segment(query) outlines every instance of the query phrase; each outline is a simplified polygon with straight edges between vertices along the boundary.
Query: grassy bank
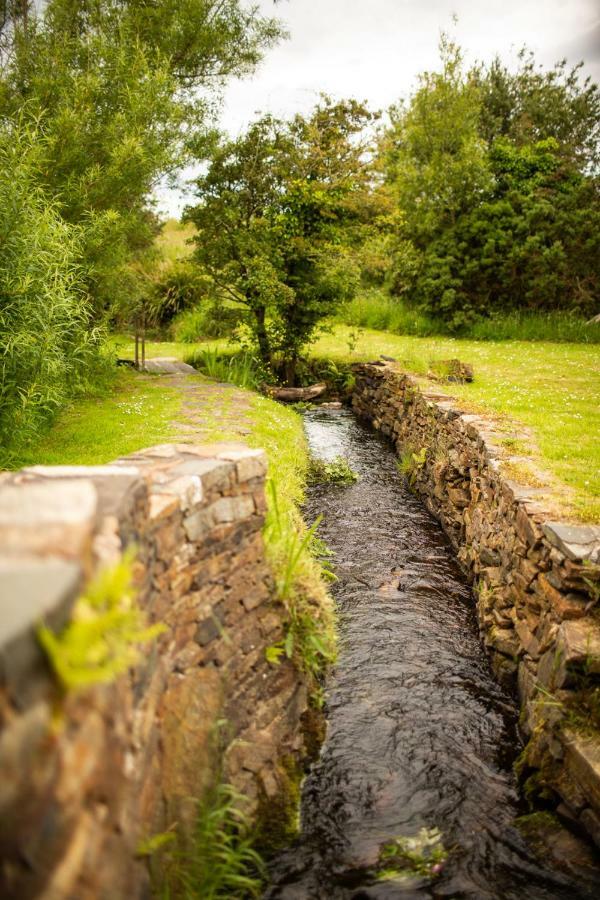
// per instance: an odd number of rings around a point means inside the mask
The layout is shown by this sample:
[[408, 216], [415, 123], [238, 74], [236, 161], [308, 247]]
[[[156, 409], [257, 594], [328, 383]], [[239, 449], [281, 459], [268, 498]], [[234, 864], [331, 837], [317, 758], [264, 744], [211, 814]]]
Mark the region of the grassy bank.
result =
[[[383, 354], [393, 357], [408, 371], [425, 377], [432, 361], [456, 357], [475, 366], [474, 383], [441, 388], [458, 398], [466, 410], [491, 416], [505, 427], [508, 435], [514, 431], [525, 431], [521, 446], [537, 468], [548, 474], [561, 515], [579, 520], [600, 522], [600, 407], [597, 399], [600, 394], [600, 364], [598, 347], [594, 344], [514, 341], [479, 341], [446, 337], [418, 337], [336, 325], [315, 344], [313, 354], [343, 363], [374, 359]], [[153, 343], [148, 345], [148, 355], [188, 356], [204, 347], [226, 348], [226, 340], [200, 344]], [[120, 353], [132, 355], [131, 342], [122, 342]]]
[[[483, 318], [466, 327], [460, 337], [464, 339], [482, 341], [503, 341], [507, 340], [563, 342], [593, 344], [600, 343], [600, 323], [588, 324], [584, 318], [564, 311], [549, 312], [513, 311], [490, 318]], [[350, 326], [385, 331], [393, 334], [423, 337], [447, 336], [448, 332], [442, 321], [430, 319], [422, 313], [379, 291], [370, 291], [359, 296], [340, 310], [337, 318], [339, 323]]]
[[400, 336], [365, 330], [357, 336], [349, 326], [338, 326], [332, 334], [323, 336], [314, 349], [315, 353], [341, 362], [375, 359], [381, 354], [392, 356], [408, 371], [425, 376], [432, 361], [456, 357], [474, 366], [475, 380], [470, 384], [446, 386], [443, 390], [459, 399], [466, 410], [491, 416], [503, 424], [507, 431], [526, 429], [525, 450], [539, 468], [546, 470], [568, 489], [563, 492], [555, 488], [556, 497], [564, 513], [578, 519], [593, 522], [600, 521], [600, 370], [598, 347], [592, 345], [513, 341], [497, 342], [481, 342], [461, 339]]

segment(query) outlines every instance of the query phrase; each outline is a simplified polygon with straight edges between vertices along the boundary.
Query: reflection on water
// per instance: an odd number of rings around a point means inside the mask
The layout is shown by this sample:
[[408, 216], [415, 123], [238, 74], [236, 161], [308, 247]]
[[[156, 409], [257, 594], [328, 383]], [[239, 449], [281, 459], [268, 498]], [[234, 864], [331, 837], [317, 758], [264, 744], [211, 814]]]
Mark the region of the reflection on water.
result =
[[[328, 736], [320, 758], [305, 781], [303, 793], [301, 838], [273, 863], [273, 883], [266, 898], [302, 899], [443, 897], [509, 900], [592, 897], [599, 894], [572, 883], [565, 875], [542, 870], [511, 823], [522, 812], [510, 766], [517, 751], [516, 704], [494, 681], [478, 637], [473, 600], [442, 531], [399, 479], [392, 451], [382, 439], [357, 422], [350, 412], [317, 410], [306, 414], [306, 428], [313, 453], [326, 459], [342, 453], [361, 479], [351, 487], [319, 486], [310, 491], [307, 518], [324, 513], [321, 534], [334, 552], [338, 582], [332, 587], [340, 610], [340, 648], [338, 664], [327, 685]], [[441, 877], [432, 884], [422, 879], [405, 885], [375, 881], [371, 869], [383, 844], [400, 835], [414, 835], [423, 827], [440, 829], [451, 854]]]

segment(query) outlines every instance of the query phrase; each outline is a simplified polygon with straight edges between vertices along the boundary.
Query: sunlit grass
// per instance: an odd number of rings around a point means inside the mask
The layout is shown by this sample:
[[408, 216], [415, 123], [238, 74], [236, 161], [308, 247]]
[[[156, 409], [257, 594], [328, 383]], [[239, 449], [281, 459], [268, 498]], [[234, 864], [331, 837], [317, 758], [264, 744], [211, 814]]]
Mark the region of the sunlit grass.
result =
[[170, 218], [165, 222], [161, 231], [156, 240], [156, 245], [159, 249], [163, 257], [170, 262], [175, 262], [190, 256], [193, 251], [193, 247], [188, 241], [196, 232], [192, 223], [181, 224], [177, 219]]
[[102, 464], [140, 449], [171, 440], [175, 432], [173, 424], [181, 408], [181, 397], [178, 392], [161, 382], [160, 378], [121, 370], [116, 378], [114, 390], [108, 397], [76, 401], [61, 413], [54, 425], [39, 441], [24, 449], [13, 461], [14, 468], [30, 465], [89, 465]]
[[[565, 515], [592, 522], [600, 521], [600, 354], [597, 345], [542, 342], [505, 341], [501, 342], [465, 340], [446, 337], [415, 337], [337, 326], [318, 340], [313, 349], [313, 354], [343, 362], [376, 359], [382, 354], [394, 357], [407, 370], [425, 377], [431, 361], [456, 357], [474, 366], [475, 380], [470, 384], [438, 387], [459, 399], [466, 410], [482, 413], [501, 421], [509, 433], [523, 427], [532, 433], [533, 443], [526, 436], [520, 438], [538, 468], [545, 469], [569, 489], [561, 496], [557, 496]], [[196, 345], [156, 342], [147, 344], [147, 355], [185, 357], [195, 349], [214, 347], [222, 350], [230, 346], [225, 339]], [[133, 357], [133, 344], [127, 340], [121, 344], [120, 354]]]
[[354, 336], [350, 327], [340, 326], [330, 335], [324, 335], [315, 346], [314, 353], [341, 361], [376, 359], [381, 354], [394, 357], [409, 371], [425, 376], [431, 360], [456, 357], [473, 365], [476, 379], [470, 384], [437, 386], [459, 399], [466, 409], [493, 416], [505, 423], [507, 430], [521, 426], [531, 430], [535, 443], [528, 442], [527, 452], [540, 468], [545, 468], [569, 488], [569, 495], [560, 499], [565, 510], [586, 521], [600, 521], [600, 353], [596, 345], [509, 341], [503, 342], [484, 342], [447, 338], [424, 338], [394, 335], [366, 330], [359, 334], [352, 353], [349, 348]]

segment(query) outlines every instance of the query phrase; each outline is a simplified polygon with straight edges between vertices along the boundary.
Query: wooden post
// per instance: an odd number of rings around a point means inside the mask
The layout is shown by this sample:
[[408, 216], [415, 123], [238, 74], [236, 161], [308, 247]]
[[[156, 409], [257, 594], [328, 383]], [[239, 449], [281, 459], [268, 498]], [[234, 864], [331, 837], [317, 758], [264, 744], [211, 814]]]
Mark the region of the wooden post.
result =
[[142, 371], [145, 370], [145, 337], [146, 339], [145, 330], [146, 325], [145, 316], [145, 311], [143, 308], [141, 313], [142, 321], [141, 330], [142, 352], [142, 366], [141, 364]]

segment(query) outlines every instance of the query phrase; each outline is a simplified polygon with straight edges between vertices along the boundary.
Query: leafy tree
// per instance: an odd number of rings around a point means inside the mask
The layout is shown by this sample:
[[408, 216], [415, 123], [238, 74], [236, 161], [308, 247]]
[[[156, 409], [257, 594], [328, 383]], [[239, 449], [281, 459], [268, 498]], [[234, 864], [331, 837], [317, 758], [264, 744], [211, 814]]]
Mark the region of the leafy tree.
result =
[[540, 71], [526, 54], [518, 72], [512, 75], [496, 59], [487, 70], [480, 66], [465, 73], [459, 49], [445, 39], [442, 43], [442, 72], [424, 74], [410, 105], [393, 111], [392, 123], [382, 142], [382, 157], [388, 183], [396, 199], [399, 214], [393, 286], [430, 315], [457, 331], [478, 317], [512, 309], [575, 309], [585, 314], [593, 311], [600, 283], [600, 209], [597, 171], [600, 106], [597, 87], [578, 80], [578, 67], [568, 72], [563, 62], [549, 72]]
[[360, 275], [347, 234], [364, 217], [364, 200], [368, 187], [368, 171], [365, 165], [366, 141], [361, 132], [374, 117], [363, 105], [353, 101], [334, 103], [325, 97], [309, 117], [296, 116], [289, 124], [267, 116], [254, 123], [243, 137], [220, 145], [207, 174], [198, 180], [199, 204], [186, 213], [198, 230], [195, 259], [209, 271], [220, 293], [244, 305], [247, 320], [263, 363], [294, 384], [298, 359], [304, 346], [311, 340], [325, 317], [355, 292]]
[[82, 227], [83, 266], [88, 288], [98, 311], [137, 301], [145, 286], [128, 262], [150, 245], [158, 227], [147, 211], [151, 192], [161, 178], [183, 165], [191, 143], [198, 155], [210, 144], [212, 111], [226, 77], [250, 72], [262, 54], [281, 34], [278, 24], [237, 0], [102, 0], [50, 0], [38, 9], [20, 0], [9, 7], [11, 16], [0, 79], [0, 117], [13, 118], [19, 111], [39, 123], [38, 130], [44, 137], [45, 162], [40, 168], [41, 186], [54, 198], [65, 221]]

